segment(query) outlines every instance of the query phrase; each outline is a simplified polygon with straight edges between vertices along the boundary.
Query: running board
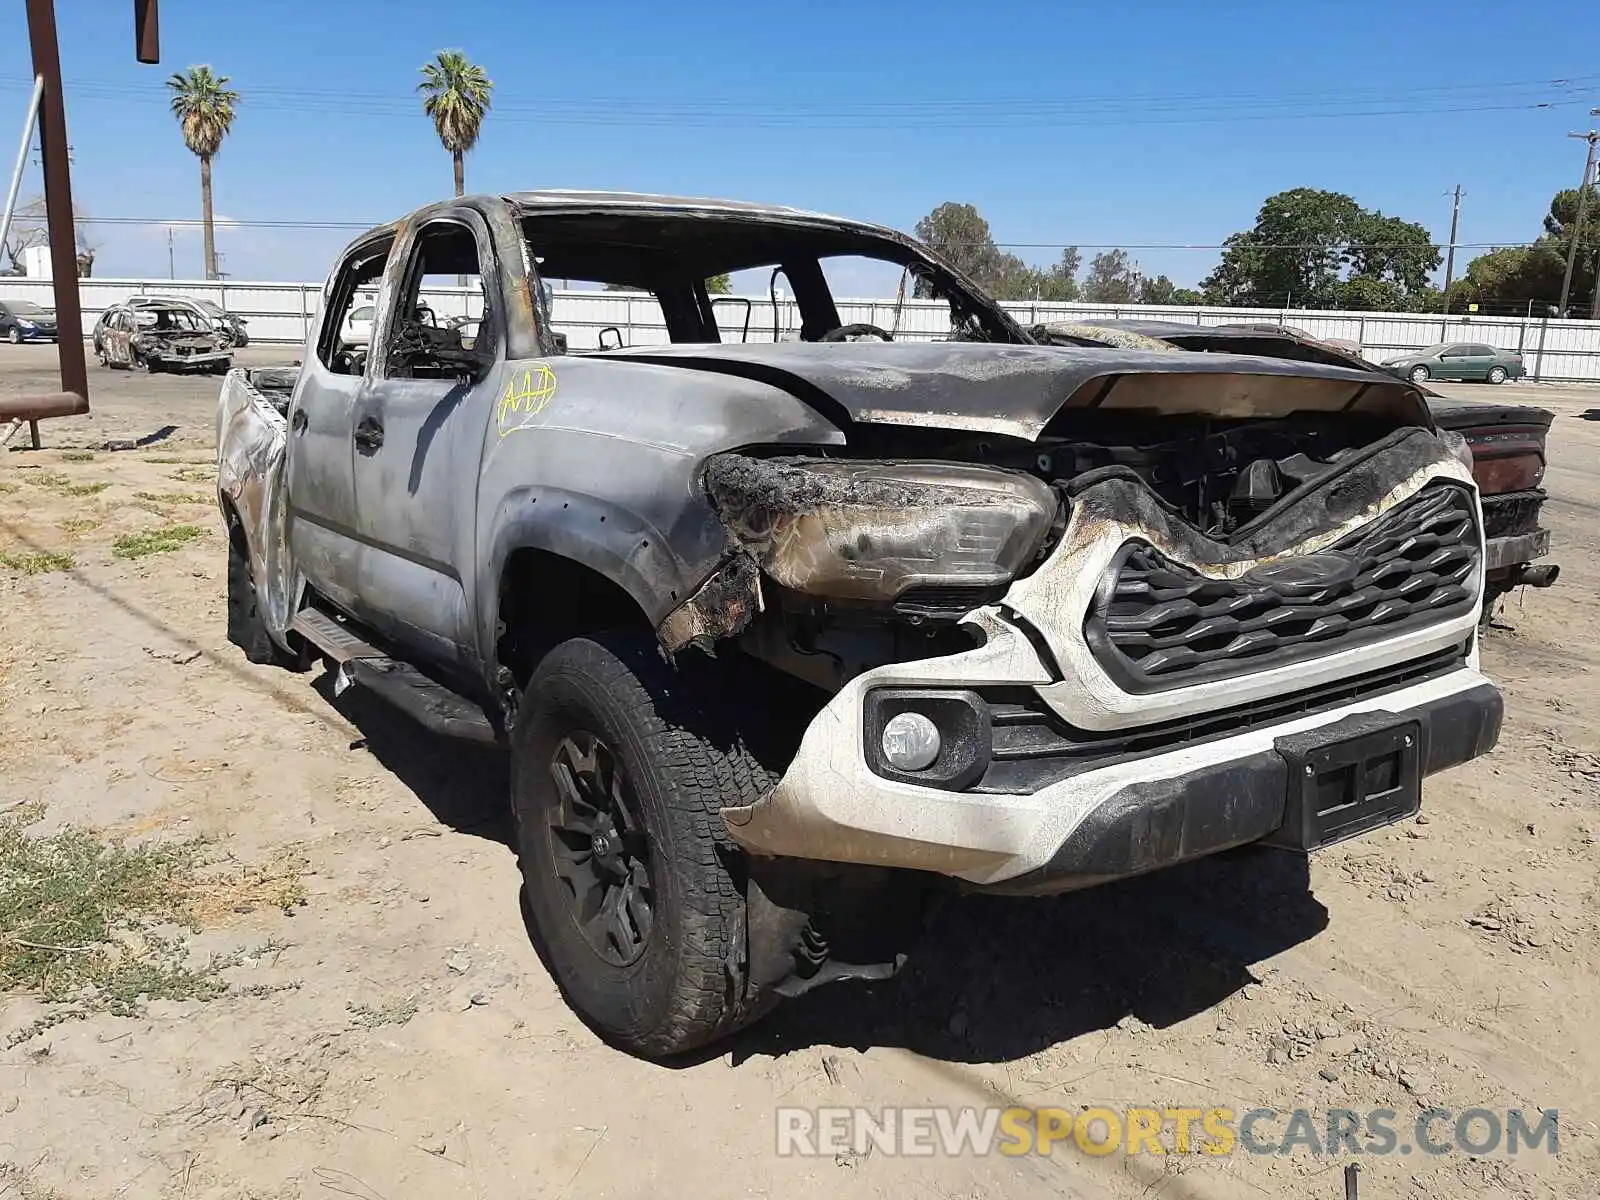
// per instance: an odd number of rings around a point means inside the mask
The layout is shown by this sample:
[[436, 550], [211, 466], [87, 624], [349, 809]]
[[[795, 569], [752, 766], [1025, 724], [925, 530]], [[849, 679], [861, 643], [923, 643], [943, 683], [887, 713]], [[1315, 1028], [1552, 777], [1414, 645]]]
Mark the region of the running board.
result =
[[337, 664], [342, 665], [356, 658], [388, 658], [386, 652], [366, 641], [345, 624], [317, 609], [305, 608], [296, 613], [288, 629], [300, 635]]
[[291, 622], [290, 628], [336, 663], [335, 694], [340, 694], [353, 684], [360, 684], [430, 730], [448, 736], [489, 744], [498, 742], [496, 730], [481, 707], [429, 677], [409, 663], [391, 657], [339, 621], [317, 610], [304, 608]]

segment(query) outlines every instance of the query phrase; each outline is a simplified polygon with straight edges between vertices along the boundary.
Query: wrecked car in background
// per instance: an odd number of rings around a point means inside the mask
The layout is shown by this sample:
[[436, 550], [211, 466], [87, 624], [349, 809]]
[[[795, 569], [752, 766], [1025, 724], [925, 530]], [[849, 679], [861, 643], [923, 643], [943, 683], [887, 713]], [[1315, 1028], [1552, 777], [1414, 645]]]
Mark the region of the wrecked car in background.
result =
[[[1471, 452], [1473, 474], [1480, 491], [1487, 542], [1484, 623], [1488, 624], [1500, 600], [1519, 586], [1550, 587], [1559, 578], [1559, 565], [1537, 561], [1549, 554], [1549, 532], [1539, 523], [1546, 494], [1541, 485], [1546, 467], [1546, 439], [1555, 414], [1533, 406], [1450, 400], [1419, 385], [1437, 427], [1461, 435]], [[1044, 325], [1034, 331], [1039, 339], [1067, 345], [1111, 345], [1128, 338], [1150, 338], [1154, 349], [1168, 344], [1185, 350], [1253, 354], [1387, 371], [1366, 362], [1355, 343], [1318, 338], [1288, 326], [1231, 324], [1204, 326], [1141, 320], [1095, 321]]]
[[[443, 202], [355, 240], [330, 273], [301, 368], [230, 373], [219, 400], [219, 498], [229, 527], [229, 635], [255, 661], [332, 664], [335, 690], [365, 686], [433, 730], [506, 745], [529, 921], [569, 1004], [604, 1037], [633, 1052], [660, 1057], [712, 1041], [817, 984], [894, 972], [934, 891], [1062, 892], [1258, 841], [1304, 852], [1414, 814], [1425, 775], [1483, 754], [1498, 738], [1502, 700], [1477, 667], [1484, 556], [1476, 489], [1465, 448], [1440, 437], [1410, 382], [1334, 365], [1231, 355], [1042, 346], [957, 272], [900, 233], [785, 208], [598, 193], [541, 192]], [[659, 305], [669, 344], [562, 351], [577, 334], [552, 329], [546, 278], [647, 290]], [[843, 317], [830, 278], [850, 258], [888, 265], [949, 307], [948, 336], [912, 344]], [[708, 278], [751, 269], [784, 281], [800, 312], [799, 341], [722, 344]], [[418, 318], [419, 289], [465, 276], [482, 290], [477, 336]], [[359, 356], [345, 340], [348, 312], [375, 286], [375, 323]]]
[[97, 324], [93, 338], [97, 357], [103, 366], [148, 371], [206, 371], [219, 374], [227, 371], [232, 364], [231, 340], [214, 329], [209, 319], [189, 302], [163, 302], [146, 300], [138, 304], [122, 304], [108, 309]]

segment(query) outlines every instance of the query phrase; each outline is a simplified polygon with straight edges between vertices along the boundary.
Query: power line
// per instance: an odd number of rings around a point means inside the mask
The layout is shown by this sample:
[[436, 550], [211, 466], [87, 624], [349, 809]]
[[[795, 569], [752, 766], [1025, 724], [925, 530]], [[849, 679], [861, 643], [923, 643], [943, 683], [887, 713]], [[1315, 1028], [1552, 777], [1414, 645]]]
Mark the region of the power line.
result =
[[[998, 242], [949, 242], [940, 244], [951, 249], [991, 245], [999, 249], [1063, 250], [1070, 247], [1082, 250], [1213, 251], [1231, 248], [1229, 243], [1166, 242], [1162, 243]], [[365, 230], [387, 223], [381, 220], [322, 219], [228, 219], [215, 222], [221, 228], [305, 229], [330, 230], [344, 229]], [[1252, 250], [1323, 250], [1343, 252], [1379, 250], [1444, 250], [1445, 243], [1390, 242], [1386, 243], [1249, 243]], [[94, 224], [188, 228], [203, 228], [203, 220], [199, 218], [165, 218], [91, 215], [81, 218], [80, 224]], [[1493, 249], [1526, 248], [1536, 244], [1530, 241], [1502, 240], [1489, 242], [1456, 242], [1456, 249]]]
[[[1600, 74], [1551, 79], [1471, 82], [1442, 85], [1356, 89], [1343, 87], [1302, 91], [1238, 92], [1227, 91], [1063, 96], [947, 98], [877, 101], [767, 101], [747, 95], [689, 97], [631, 96], [609, 93], [587, 96], [535, 94], [526, 98], [533, 108], [507, 101], [503, 84], [497, 91], [494, 113], [529, 111], [536, 115], [560, 107], [588, 112], [600, 109], [653, 112], [728, 108], [744, 113], [765, 108], [785, 113], [797, 111], [853, 114], [868, 111], [994, 111], [1007, 114], [1026, 108], [1042, 111], [1074, 111], [1084, 105], [1101, 105], [1123, 110], [1132, 105], [1168, 103], [1192, 106], [1199, 101], [1231, 106], [1306, 103], [1391, 103], [1403, 98], [1454, 92], [1485, 92], [1496, 96], [1515, 90], [1557, 90], [1569, 95], [1600, 85]], [[321, 105], [346, 105], [373, 102], [418, 111], [407, 87], [396, 92], [351, 91], [339, 88], [322, 89], [268, 84], [251, 86], [245, 81], [246, 98], [310, 99]], [[72, 82], [72, 93], [140, 97], [165, 105], [167, 96], [157, 86], [92, 79]], [[32, 82], [24, 77], [0, 76], [0, 85], [25, 86]]]
[[[496, 124], [534, 123], [587, 126], [855, 130], [938, 127], [972, 129], [1085, 124], [1116, 127], [1157, 123], [1197, 124], [1288, 119], [1343, 119], [1562, 108], [1585, 102], [1600, 90], [1600, 75], [1553, 80], [1298, 93], [1202, 93], [1098, 97], [935, 99], [919, 101], [765, 101], [747, 96], [690, 98], [603, 96], [498, 96], [491, 117]], [[417, 118], [420, 107], [402, 93], [359, 93], [270, 86], [243, 88], [241, 111], [327, 112], [332, 108], [344, 116]], [[150, 86], [90, 80], [71, 85], [74, 99], [167, 105], [165, 94]], [[0, 85], [23, 86], [29, 82], [5, 76]]]

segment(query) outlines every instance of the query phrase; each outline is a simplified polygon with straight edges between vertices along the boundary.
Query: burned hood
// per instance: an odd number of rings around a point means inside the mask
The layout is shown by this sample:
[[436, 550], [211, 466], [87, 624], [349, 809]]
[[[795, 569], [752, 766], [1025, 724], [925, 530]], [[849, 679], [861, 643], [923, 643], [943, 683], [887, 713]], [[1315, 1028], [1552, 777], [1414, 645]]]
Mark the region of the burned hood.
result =
[[1041, 347], [962, 342], [880, 342], [769, 344], [692, 344], [630, 349], [597, 355], [759, 381], [788, 391], [842, 427], [862, 423], [995, 433], [1034, 441], [1058, 413], [1075, 408], [1100, 408], [1245, 418], [1282, 416], [1299, 411], [1351, 411], [1392, 416], [1399, 424], [1430, 425], [1421, 392], [1407, 383], [1367, 372], [1328, 365], [1230, 354], [1189, 355], [1125, 349]]

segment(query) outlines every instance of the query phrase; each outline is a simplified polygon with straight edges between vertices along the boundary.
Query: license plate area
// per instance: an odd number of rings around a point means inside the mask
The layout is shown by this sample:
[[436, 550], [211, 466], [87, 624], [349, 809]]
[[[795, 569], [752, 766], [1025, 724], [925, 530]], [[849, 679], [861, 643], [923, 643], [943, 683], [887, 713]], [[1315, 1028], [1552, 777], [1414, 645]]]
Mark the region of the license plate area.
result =
[[1388, 715], [1355, 717], [1315, 732], [1278, 739], [1274, 746], [1289, 767], [1284, 823], [1269, 841], [1274, 844], [1307, 851], [1352, 837], [1415, 814], [1421, 806], [1421, 730], [1417, 721], [1397, 721]]

